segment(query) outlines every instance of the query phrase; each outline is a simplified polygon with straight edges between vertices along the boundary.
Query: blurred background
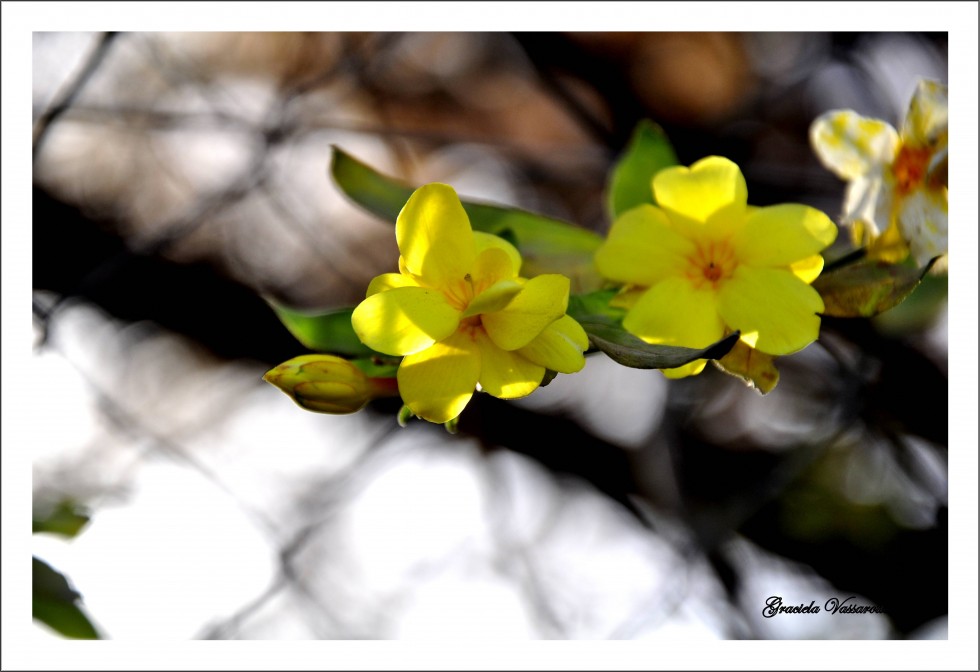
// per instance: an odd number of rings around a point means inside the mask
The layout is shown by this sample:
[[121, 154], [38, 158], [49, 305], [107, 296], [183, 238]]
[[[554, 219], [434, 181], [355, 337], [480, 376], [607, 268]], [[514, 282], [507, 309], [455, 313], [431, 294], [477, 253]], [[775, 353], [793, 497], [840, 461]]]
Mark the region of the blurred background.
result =
[[[607, 175], [638, 121], [649, 117], [664, 127], [683, 165], [717, 153], [742, 166], [753, 205], [802, 202], [839, 216], [845, 186], [819, 165], [808, 144], [808, 126], [822, 111], [845, 107], [899, 125], [919, 77], [947, 80], [947, 34], [837, 33], [194, 33], [33, 33], [33, 374], [57, 382], [57, 415], [39, 399], [31, 444], [34, 517], [48, 531], [59, 516], [83, 522], [76, 535], [35, 533], [33, 553], [67, 576], [100, 635], [112, 639], [946, 639], [948, 582], [947, 469], [948, 422], [946, 277], [930, 276], [904, 304], [874, 320], [825, 320], [820, 342], [778, 362], [782, 382], [765, 397], [710, 367], [697, 378], [674, 381], [591, 355], [585, 369], [513, 403], [477, 394], [453, 435], [420, 420], [399, 428], [392, 399], [346, 417], [308, 414], [260, 378], [267, 369], [303, 352], [261, 298], [309, 309], [356, 305], [372, 277], [396, 267], [393, 228], [349, 203], [327, 176], [332, 145], [408, 183], [447, 182], [465, 197], [525, 208], [604, 233], [610, 225], [602, 200]], [[792, 606], [836, 598], [881, 607], [879, 614], [762, 617], [767, 599], [777, 595]], [[58, 636], [35, 623], [38, 641]]]

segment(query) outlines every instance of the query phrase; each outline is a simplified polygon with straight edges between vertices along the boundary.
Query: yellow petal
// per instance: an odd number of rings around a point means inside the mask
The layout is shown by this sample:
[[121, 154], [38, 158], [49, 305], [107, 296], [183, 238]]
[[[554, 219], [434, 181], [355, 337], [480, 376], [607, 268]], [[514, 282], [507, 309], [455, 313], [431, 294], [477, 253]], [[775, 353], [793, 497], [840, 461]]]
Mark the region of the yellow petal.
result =
[[387, 273], [374, 277], [369, 285], [366, 294], [368, 297], [378, 293], [399, 287], [418, 286], [418, 283], [411, 276], [400, 273]]
[[[719, 340], [724, 334], [724, 327], [716, 309], [714, 291], [707, 288], [695, 289], [691, 283], [682, 278], [668, 278], [649, 290], [637, 301], [624, 320], [623, 327], [646, 342], [687, 347], [703, 347]], [[701, 373], [708, 360], [700, 359], [679, 367], [660, 370], [668, 379], [678, 379]]]
[[399, 391], [403, 400], [415, 415], [436, 423], [444, 423], [458, 416], [471, 398], [480, 375], [481, 364], [480, 353], [476, 343], [469, 335], [460, 331], [446, 339], [416, 354], [409, 355], [402, 360], [397, 376]]
[[817, 313], [823, 310], [823, 301], [818, 293], [788, 270], [767, 268], [755, 268], [742, 265], [737, 268], [732, 278], [719, 288], [718, 310], [729, 329], [742, 331], [741, 340], [751, 347], [772, 355], [786, 355], [800, 350], [817, 339], [820, 323]]
[[820, 274], [824, 266], [824, 259], [820, 254], [816, 254], [793, 263], [788, 266], [790, 272], [807, 284], [812, 283]]
[[606, 239], [595, 253], [595, 263], [601, 275], [614, 281], [645, 286], [650, 286], [667, 276], [680, 274], [686, 265], [686, 257], [694, 253], [695, 244], [672, 228], [664, 212], [652, 205], [641, 205], [624, 213], [615, 220]]
[[689, 168], [678, 166], [665, 169], [656, 174], [653, 180], [653, 189], [657, 203], [671, 214], [671, 221], [696, 225], [694, 229], [707, 227], [711, 236], [720, 229], [724, 229], [742, 222], [747, 202], [747, 187], [743, 176], [738, 166], [727, 158], [712, 156], [698, 161]]
[[352, 315], [352, 325], [360, 340], [374, 350], [394, 356], [413, 354], [428, 347], [452, 334], [459, 324], [460, 313], [448, 304], [441, 292], [421, 287], [399, 287], [375, 294], [367, 298], [356, 307]]
[[518, 250], [509, 242], [501, 237], [480, 231], [474, 231], [473, 234], [477, 257], [485, 250], [493, 248], [503, 250], [511, 261], [512, 271], [513, 275], [518, 275], [520, 271], [522, 262], [521, 256]]
[[810, 130], [811, 145], [823, 165], [843, 179], [848, 180], [870, 173], [874, 167], [892, 163], [900, 143], [897, 131], [885, 121], [864, 117], [851, 110], [833, 110], [822, 115], [812, 123]]
[[628, 309], [632, 308], [639, 299], [646, 291], [647, 287], [634, 288], [626, 285], [622, 290], [610, 299], [609, 306], [614, 307]]
[[823, 212], [811, 207], [795, 204], [785, 204], [760, 208], [747, 218], [745, 224], [732, 239], [739, 262], [755, 266], [780, 266], [790, 264], [819, 252], [831, 244], [837, 237], [837, 227]]
[[476, 288], [480, 291], [502, 280], [516, 279], [517, 275], [512, 257], [504, 249], [497, 247], [488, 247], [480, 252], [476, 258], [473, 271], [471, 275], [471, 280]]
[[739, 378], [763, 394], [767, 394], [773, 390], [778, 383], [779, 377], [779, 372], [774, 363], [775, 357], [760, 352], [748, 346], [743, 341], [738, 341], [730, 351], [720, 359], [715, 361], [715, 365], [723, 371]]
[[623, 324], [625, 329], [648, 343], [697, 348], [705, 347], [719, 340], [724, 335], [724, 326], [716, 308], [715, 290], [707, 286], [697, 289], [686, 278], [674, 277], [666, 279], [649, 289], [637, 302], [624, 319]]
[[488, 334], [498, 347], [508, 351], [523, 347], [536, 337], [550, 324], [564, 315], [567, 307], [570, 282], [565, 276], [555, 274], [539, 275], [527, 281], [521, 292], [514, 297], [506, 307], [497, 312], [483, 314], [482, 322]]
[[570, 374], [581, 370], [585, 365], [584, 352], [589, 348], [589, 341], [586, 333], [579, 323], [569, 316], [565, 315], [545, 328], [541, 333], [527, 345], [516, 352], [533, 362], [556, 372]]
[[683, 366], [674, 368], [661, 370], [664, 376], [670, 379], [678, 379], [701, 373], [707, 364], [707, 360], [703, 359], [698, 359]]
[[903, 140], [915, 146], [927, 146], [946, 145], [948, 121], [948, 87], [940, 82], [929, 80], [921, 80], [911, 101], [902, 130]]
[[414, 192], [399, 214], [396, 223], [396, 239], [406, 268], [430, 286], [441, 287], [453, 280], [462, 278], [471, 271], [475, 258], [474, 240], [469, 220], [454, 190], [447, 185], [435, 183], [422, 186]]
[[479, 380], [482, 390], [498, 398], [509, 399], [525, 397], [536, 389], [543, 378], [545, 370], [543, 366], [534, 363], [517, 353], [501, 350], [484, 332], [477, 332], [477, 344], [480, 350], [481, 366]]
[[891, 224], [876, 238], [872, 240], [867, 249], [867, 257], [889, 263], [900, 263], [907, 259], [910, 252], [909, 247], [899, 228], [897, 220], [893, 218]]
[[522, 289], [522, 285], [514, 280], [501, 280], [481, 293], [473, 300], [462, 314], [463, 318], [485, 313], [495, 312], [504, 308]]

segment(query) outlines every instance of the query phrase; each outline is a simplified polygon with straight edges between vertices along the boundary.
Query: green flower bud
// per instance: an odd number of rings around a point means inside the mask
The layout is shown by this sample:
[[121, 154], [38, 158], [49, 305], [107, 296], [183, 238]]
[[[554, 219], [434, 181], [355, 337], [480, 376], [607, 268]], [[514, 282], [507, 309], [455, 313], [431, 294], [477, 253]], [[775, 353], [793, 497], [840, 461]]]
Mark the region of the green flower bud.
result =
[[295, 357], [270, 370], [263, 376], [264, 380], [276, 386], [289, 396], [302, 408], [316, 412], [336, 414], [345, 414], [357, 412], [369, 401], [377, 397], [397, 395], [397, 385], [393, 379], [369, 378], [357, 365], [343, 358], [324, 354], [312, 354]]

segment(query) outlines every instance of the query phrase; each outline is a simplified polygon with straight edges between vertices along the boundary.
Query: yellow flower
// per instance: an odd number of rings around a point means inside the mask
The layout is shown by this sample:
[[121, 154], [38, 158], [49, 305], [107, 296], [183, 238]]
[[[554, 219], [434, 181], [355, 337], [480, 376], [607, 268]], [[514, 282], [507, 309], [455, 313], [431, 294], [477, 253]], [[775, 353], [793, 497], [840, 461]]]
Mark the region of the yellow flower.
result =
[[527, 396], [539, 386], [547, 368], [564, 374], [582, 370], [588, 339], [580, 325], [565, 314], [569, 292], [569, 278], [552, 273], [527, 280], [518, 276], [522, 260], [515, 247], [501, 238], [473, 230], [454, 189], [444, 184], [428, 184], [415, 191], [398, 216], [396, 227], [400, 272], [380, 275], [369, 284], [367, 298], [354, 309], [351, 322], [359, 338], [369, 347], [388, 355], [405, 356], [396, 374], [401, 397], [415, 415], [442, 424], [458, 416], [478, 386], [493, 396], [507, 399]]
[[347, 360], [336, 356], [323, 354], [312, 354], [295, 357], [270, 370], [263, 376], [264, 380], [276, 386], [289, 396], [301, 407], [312, 411], [335, 414], [346, 414], [358, 411], [370, 400], [384, 396], [393, 396], [394, 390], [390, 380], [379, 378], [369, 378], [359, 367]]
[[849, 183], [844, 204], [843, 223], [851, 226], [855, 245], [869, 245], [869, 255], [893, 262], [902, 261], [910, 252], [920, 267], [933, 258], [947, 253], [947, 211], [948, 207], [947, 158], [948, 88], [940, 83], [924, 79], [919, 84], [911, 102], [900, 134], [885, 121], [863, 117], [850, 110], [834, 110], [821, 115], [811, 126], [810, 135], [815, 152], [827, 168]]
[[[722, 157], [707, 157], [689, 167], [676, 166], [661, 171], [652, 179], [655, 199], [659, 206], [641, 205], [622, 214], [612, 225], [607, 239], [595, 256], [600, 274], [627, 287], [617, 298], [617, 304], [630, 309], [623, 321], [623, 328], [649, 343], [701, 348], [717, 341], [726, 334], [739, 329], [741, 342], [768, 355], [785, 355], [800, 350], [817, 338], [822, 299], [810, 285], [824, 267], [820, 251], [834, 241], [838, 230], [824, 213], [804, 205], [788, 204], [757, 208], [747, 206], [747, 185], [737, 165]], [[663, 372], [670, 378], [699, 374], [707, 362], [703, 359]]]

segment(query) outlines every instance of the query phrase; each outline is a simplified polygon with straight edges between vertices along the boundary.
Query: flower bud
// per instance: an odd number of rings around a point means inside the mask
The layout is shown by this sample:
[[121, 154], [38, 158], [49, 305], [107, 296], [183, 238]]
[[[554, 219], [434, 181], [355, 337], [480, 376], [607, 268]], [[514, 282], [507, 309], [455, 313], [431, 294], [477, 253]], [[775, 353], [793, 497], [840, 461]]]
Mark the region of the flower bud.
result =
[[295, 357], [270, 370], [263, 376], [264, 380], [276, 386], [289, 396], [301, 407], [311, 411], [335, 414], [345, 414], [357, 412], [369, 401], [377, 397], [398, 394], [394, 379], [370, 379], [357, 365], [343, 358], [324, 354], [312, 354]]

